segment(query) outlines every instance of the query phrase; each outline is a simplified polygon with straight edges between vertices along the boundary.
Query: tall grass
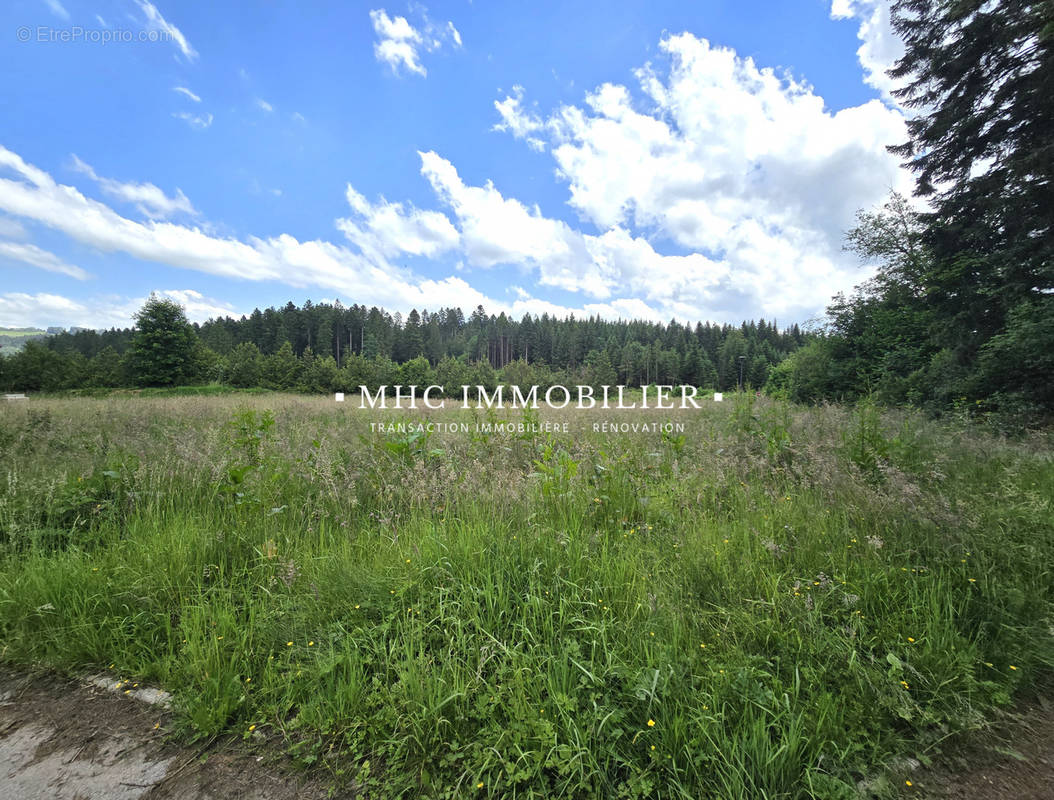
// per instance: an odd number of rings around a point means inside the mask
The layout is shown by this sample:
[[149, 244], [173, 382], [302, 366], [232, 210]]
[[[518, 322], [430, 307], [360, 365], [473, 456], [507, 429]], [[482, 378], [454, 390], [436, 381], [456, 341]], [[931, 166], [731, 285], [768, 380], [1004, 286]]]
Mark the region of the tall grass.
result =
[[[686, 423], [684, 435], [591, 433], [605, 412], [542, 412], [543, 421], [570, 421], [571, 435], [371, 435], [367, 422], [395, 418], [309, 397], [269, 396], [50, 400], [0, 410], [0, 443], [6, 476], [0, 487], [0, 649], [3, 659], [157, 682], [175, 693], [186, 737], [228, 732], [280, 741], [299, 759], [374, 797], [823, 798], [893, 795], [904, 783], [909, 758], [926, 764], [951, 737], [982, 726], [1054, 666], [1051, 566], [1054, 562], [1054, 477], [1049, 439], [1005, 440], [871, 407], [803, 409], [751, 398], [661, 417]], [[428, 419], [473, 421], [472, 413], [450, 410]]]

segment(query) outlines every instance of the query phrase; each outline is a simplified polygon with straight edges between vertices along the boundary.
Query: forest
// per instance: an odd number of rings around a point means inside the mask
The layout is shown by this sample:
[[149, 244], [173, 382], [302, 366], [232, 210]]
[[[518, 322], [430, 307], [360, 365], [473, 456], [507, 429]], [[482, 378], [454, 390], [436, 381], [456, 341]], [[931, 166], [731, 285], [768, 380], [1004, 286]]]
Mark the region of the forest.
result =
[[144, 305], [135, 328], [61, 333], [0, 362], [0, 384], [9, 389], [54, 392], [68, 389], [161, 386], [220, 383], [235, 387], [320, 392], [390, 384], [494, 385], [498, 380], [523, 386], [681, 383], [722, 390], [744, 385], [763, 387], [771, 369], [810, 338], [795, 324], [785, 331], [764, 320], [733, 326], [664, 324], [526, 315], [519, 322], [478, 308], [467, 318], [459, 307], [394, 315], [373, 306], [307, 303], [255, 311], [247, 317], [211, 320], [201, 325], [189, 324], [179, 306], [156, 296]]

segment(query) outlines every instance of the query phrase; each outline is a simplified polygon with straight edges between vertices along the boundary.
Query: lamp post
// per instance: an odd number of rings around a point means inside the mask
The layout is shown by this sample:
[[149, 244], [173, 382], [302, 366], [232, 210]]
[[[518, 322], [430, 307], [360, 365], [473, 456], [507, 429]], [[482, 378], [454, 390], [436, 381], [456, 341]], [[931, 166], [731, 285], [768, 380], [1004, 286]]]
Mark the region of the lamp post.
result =
[[739, 364], [739, 391], [742, 391], [743, 385], [743, 367], [746, 356], [741, 354], [738, 358]]

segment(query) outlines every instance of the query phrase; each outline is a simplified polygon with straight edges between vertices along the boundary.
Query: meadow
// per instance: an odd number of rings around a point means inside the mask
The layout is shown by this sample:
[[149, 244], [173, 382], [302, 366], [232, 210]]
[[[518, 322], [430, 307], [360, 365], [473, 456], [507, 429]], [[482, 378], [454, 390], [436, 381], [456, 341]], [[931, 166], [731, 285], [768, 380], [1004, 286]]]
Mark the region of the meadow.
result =
[[[230, 733], [259, 748], [278, 746], [341, 786], [375, 798], [889, 798], [916, 791], [944, 748], [988, 724], [1049, 679], [1054, 662], [1054, 451], [1049, 433], [1007, 439], [972, 423], [860, 405], [805, 407], [741, 394], [689, 411], [377, 412], [319, 397], [263, 395], [41, 399], [0, 407], [0, 659], [157, 685], [174, 692], [180, 738], [202, 741]], [[684, 432], [596, 433], [593, 421], [683, 422]], [[370, 422], [425, 421], [470, 423], [431, 434], [370, 432]], [[525, 422], [527, 431], [496, 434], [476, 423]], [[541, 423], [567, 423], [568, 431], [532, 433]]]

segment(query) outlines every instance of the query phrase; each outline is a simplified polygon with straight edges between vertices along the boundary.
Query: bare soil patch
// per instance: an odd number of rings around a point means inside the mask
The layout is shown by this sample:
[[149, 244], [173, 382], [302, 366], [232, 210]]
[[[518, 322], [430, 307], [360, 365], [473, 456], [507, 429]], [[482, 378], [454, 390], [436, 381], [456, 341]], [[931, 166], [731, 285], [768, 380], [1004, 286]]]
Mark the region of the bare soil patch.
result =
[[0, 796], [28, 800], [224, 800], [234, 797], [244, 800], [312, 800], [343, 796], [329, 793], [329, 783], [299, 771], [279, 754], [262, 755], [234, 739], [214, 741], [195, 748], [172, 743], [167, 735], [170, 715], [161, 706], [151, 706], [86, 681], [74, 681], [51, 673], [29, 674], [0, 666]]

